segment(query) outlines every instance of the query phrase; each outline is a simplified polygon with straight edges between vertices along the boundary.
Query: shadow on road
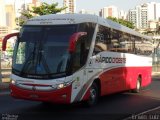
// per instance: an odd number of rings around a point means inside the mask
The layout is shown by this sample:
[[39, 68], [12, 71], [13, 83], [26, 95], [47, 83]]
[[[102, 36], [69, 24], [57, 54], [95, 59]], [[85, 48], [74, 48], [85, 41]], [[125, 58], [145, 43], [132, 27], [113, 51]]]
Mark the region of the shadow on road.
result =
[[120, 120], [127, 117], [132, 115], [143, 111], [149, 109], [154, 107], [152, 106], [157, 106], [160, 102], [160, 101], [151, 99], [147, 97], [135, 95], [127, 94], [129, 93], [117, 93], [119, 94], [110, 95], [103, 97], [101, 97], [98, 104], [92, 107], [85, 107], [82, 103], [78, 103], [69, 105], [48, 104], [44, 104], [39, 102], [33, 102], [21, 100], [18, 100], [13, 104], [16, 105], [7, 112], [11, 115], [18, 115], [18, 120], [61, 120], [65, 119], [76, 120], [104, 120]]

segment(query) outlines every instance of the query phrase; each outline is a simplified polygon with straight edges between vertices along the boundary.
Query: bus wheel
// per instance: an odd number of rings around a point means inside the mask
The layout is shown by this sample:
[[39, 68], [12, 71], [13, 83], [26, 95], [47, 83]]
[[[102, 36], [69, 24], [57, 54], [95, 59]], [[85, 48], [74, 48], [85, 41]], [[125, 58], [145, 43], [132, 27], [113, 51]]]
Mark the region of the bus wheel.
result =
[[136, 88], [132, 91], [135, 93], [139, 93], [141, 88], [141, 79], [142, 78], [138, 77], [136, 85]]
[[91, 106], [95, 105], [98, 101], [99, 94], [98, 89], [98, 87], [96, 83], [95, 82], [91, 85], [90, 90], [90, 96], [88, 100], [86, 101], [87, 105], [87, 106]]

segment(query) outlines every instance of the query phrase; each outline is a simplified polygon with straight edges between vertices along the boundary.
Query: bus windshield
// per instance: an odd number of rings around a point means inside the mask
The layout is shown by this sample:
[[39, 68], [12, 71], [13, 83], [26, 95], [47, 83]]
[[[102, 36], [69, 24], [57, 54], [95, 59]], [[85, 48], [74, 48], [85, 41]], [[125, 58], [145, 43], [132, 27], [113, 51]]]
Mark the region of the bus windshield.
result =
[[69, 39], [72, 34], [76, 32], [77, 26], [78, 25], [58, 25], [54, 26], [24, 26], [21, 30], [20, 34], [15, 46], [13, 60], [13, 73], [17, 74], [23, 77], [32, 78], [38, 78], [42, 79], [45, 78], [52, 78], [52, 77], [65, 75], [70, 58], [70, 54], [67, 49], [68, 49], [69, 43]]

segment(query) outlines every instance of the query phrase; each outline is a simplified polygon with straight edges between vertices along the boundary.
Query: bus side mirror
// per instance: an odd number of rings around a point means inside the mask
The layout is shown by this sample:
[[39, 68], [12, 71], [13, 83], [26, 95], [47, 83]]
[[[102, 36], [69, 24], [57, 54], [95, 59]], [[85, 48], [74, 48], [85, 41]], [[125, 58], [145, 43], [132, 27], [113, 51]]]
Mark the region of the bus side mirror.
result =
[[20, 32], [16, 33], [12, 33], [7, 35], [3, 38], [2, 47], [2, 51], [5, 51], [6, 49], [7, 44], [7, 40], [11, 38], [12, 37], [13, 37], [17, 36], [18, 38], [19, 33]]
[[68, 51], [71, 53], [74, 53], [76, 49], [76, 44], [78, 40], [80, 40], [81, 37], [87, 35], [87, 32], [76, 32], [78, 33], [74, 33], [70, 38], [69, 43], [69, 47]]

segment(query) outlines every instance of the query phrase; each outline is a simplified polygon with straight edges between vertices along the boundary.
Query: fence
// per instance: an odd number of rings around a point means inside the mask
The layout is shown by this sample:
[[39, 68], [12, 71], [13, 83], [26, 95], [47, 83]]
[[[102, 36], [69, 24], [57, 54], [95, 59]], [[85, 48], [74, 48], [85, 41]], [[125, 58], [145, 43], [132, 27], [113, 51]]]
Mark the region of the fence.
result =
[[155, 61], [155, 59], [153, 59], [152, 69], [152, 72], [160, 72], [160, 57], [157, 57]]
[[11, 60], [7, 59], [1, 59], [1, 70], [2, 78], [2, 82], [10, 82], [11, 68], [12, 64]]

